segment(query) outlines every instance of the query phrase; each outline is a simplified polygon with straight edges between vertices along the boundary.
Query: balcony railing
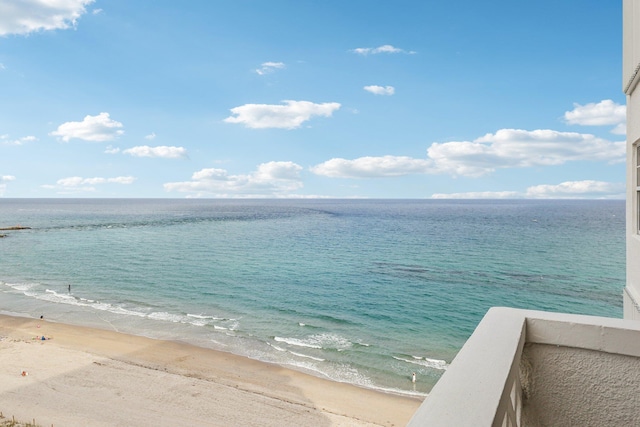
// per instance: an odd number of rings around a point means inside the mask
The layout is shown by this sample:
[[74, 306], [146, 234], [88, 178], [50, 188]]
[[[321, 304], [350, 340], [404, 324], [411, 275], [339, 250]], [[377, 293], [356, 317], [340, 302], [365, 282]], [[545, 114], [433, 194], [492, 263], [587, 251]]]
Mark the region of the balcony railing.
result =
[[607, 426], [640, 425], [640, 322], [608, 318], [552, 313], [504, 308], [491, 308], [409, 423], [409, 427], [428, 426], [464, 427], [503, 426]]

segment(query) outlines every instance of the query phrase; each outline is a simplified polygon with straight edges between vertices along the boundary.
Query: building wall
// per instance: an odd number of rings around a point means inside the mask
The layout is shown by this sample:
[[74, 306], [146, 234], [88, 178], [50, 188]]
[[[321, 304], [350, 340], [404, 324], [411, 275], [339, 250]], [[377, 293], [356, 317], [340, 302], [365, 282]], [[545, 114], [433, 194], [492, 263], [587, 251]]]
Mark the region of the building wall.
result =
[[529, 427], [558, 426], [637, 426], [640, 419], [640, 395], [637, 390], [640, 379], [640, 358], [591, 350], [553, 345], [537, 344], [527, 344], [524, 349], [521, 365], [523, 395], [522, 420], [521, 425]]
[[640, 188], [638, 180], [638, 146], [640, 142], [640, 91], [638, 83], [640, 76], [640, 1], [634, 0], [623, 0], [623, 66], [622, 87], [627, 97], [627, 195], [626, 226], [627, 230], [626, 287], [623, 295], [624, 303], [624, 318], [640, 320], [640, 237], [639, 230], [640, 224], [638, 204], [638, 192]]

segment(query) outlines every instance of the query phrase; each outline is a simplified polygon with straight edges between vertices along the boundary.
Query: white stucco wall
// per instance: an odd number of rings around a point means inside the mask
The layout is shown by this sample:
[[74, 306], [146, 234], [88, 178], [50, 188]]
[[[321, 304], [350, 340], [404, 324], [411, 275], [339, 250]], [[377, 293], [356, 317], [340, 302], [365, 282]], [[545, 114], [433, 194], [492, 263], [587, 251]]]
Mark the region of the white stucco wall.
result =
[[640, 383], [640, 358], [591, 350], [541, 344], [527, 344], [524, 349], [521, 366], [523, 394], [522, 425], [529, 427], [556, 426], [631, 426], [640, 424], [640, 395], [637, 388]]
[[640, 141], [640, 91], [638, 83], [640, 79], [640, 1], [634, 0], [623, 0], [623, 66], [622, 87], [627, 96], [627, 206], [626, 213], [627, 243], [627, 254], [626, 263], [627, 267], [626, 288], [623, 295], [624, 305], [624, 318], [629, 319], [640, 320], [640, 236], [638, 232], [638, 215], [637, 178], [635, 145]]

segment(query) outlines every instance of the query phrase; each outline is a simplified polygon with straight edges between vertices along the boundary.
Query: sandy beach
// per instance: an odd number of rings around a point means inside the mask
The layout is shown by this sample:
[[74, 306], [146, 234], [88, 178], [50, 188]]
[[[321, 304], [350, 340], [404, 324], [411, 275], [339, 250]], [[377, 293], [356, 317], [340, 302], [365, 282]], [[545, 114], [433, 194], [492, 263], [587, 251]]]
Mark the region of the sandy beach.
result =
[[421, 403], [419, 399], [393, 395], [326, 380], [285, 368], [225, 353], [181, 343], [156, 340], [109, 331], [49, 322], [45, 320], [0, 315], [0, 410], [5, 417], [28, 421], [34, 419], [41, 426], [119, 426], [142, 425], [165, 426], [192, 425], [221, 426], [401, 426], [406, 424]]

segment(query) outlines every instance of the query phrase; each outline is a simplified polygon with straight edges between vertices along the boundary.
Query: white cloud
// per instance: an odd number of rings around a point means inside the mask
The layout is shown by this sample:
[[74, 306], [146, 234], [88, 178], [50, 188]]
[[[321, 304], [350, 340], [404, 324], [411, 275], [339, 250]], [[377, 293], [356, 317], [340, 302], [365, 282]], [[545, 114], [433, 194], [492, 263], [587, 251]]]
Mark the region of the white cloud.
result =
[[498, 192], [478, 192], [456, 193], [437, 193], [432, 195], [431, 198], [436, 199], [519, 199], [523, 198], [530, 199], [574, 199], [597, 198], [615, 198], [622, 199], [625, 195], [625, 185], [622, 183], [614, 183], [590, 180], [585, 180], [581, 181], [569, 181], [554, 185], [538, 185], [529, 187], [525, 192], [508, 191]]
[[393, 95], [395, 92], [395, 88], [392, 86], [387, 86], [369, 85], [371, 86], [366, 86], [365, 85], [364, 90], [374, 94], [377, 95]]
[[409, 54], [414, 54], [417, 52], [411, 51], [407, 51], [403, 49], [397, 48], [391, 45], [384, 45], [374, 48], [366, 47], [368, 48], [357, 48], [352, 50], [354, 53], [365, 56], [371, 54], [379, 54], [383, 53], [390, 54], [402, 53]]
[[536, 198], [588, 198], [600, 196], [613, 196], [624, 197], [625, 191], [625, 186], [624, 184], [590, 180], [585, 180], [581, 181], [569, 181], [554, 185], [537, 185], [528, 188], [526, 192], [527, 197]]
[[475, 192], [453, 193], [436, 193], [431, 196], [432, 199], [510, 199], [521, 198], [523, 197], [521, 193], [511, 191], [493, 192], [488, 191], [486, 192]]
[[0, 1], [0, 36], [5, 36], [9, 34], [17, 34], [22, 35], [38, 31], [45, 30], [66, 29], [76, 25], [77, 20], [86, 12], [86, 6], [94, 2], [94, 0], [23, 0], [17, 1]]
[[136, 178], [129, 176], [118, 177], [112, 178], [105, 178], [101, 177], [85, 178], [79, 177], [71, 177], [63, 178], [57, 181], [56, 184], [63, 187], [75, 187], [83, 185], [94, 185], [111, 183], [124, 184], [130, 184], [134, 182]]
[[131, 183], [135, 182], [136, 178], [131, 176], [120, 176], [122, 177], [108, 178], [106, 182], [109, 183], [114, 183], [126, 185], [133, 184]]
[[186, 157], [187, 153], [186, 149], [182, 147], [166, 146], [158, 146], [154, 147], [146, 146], [137, 146], [132, 148], [124, 150], [122, 154], [128, 154], [137, 157], [169, 158], [182, 158]]
[[625, 157], [625, 142], [612, 142], [587, 134], [560, 132], [549, 130], [537, 130], [531, 131], [512, 129], [502, 129], [493, 134], [488, 134], [473, 141], [465, 141], [441, 143], [434, 143], [427, 149], [427, 158], [421, 159], [399, 156], [363, 157], [352, 160], [335, 158], [310, 168], [313, 173], [324, 176], [347, 178], [386, 177], [421, 173], [426, 174], [447, 174], [455, 176], [479, 177], [503, 168], [517, 168], [560, 165], [572, 161], [603, 161], [611, 163], [623, 162]]
[[585, 105], [574, 103], [574, 109], [570, 111], [565, 112], [564, 117], [566, 122], [570, 124], [587, 125], [592, 126], [615, 125], [626, 121], [626, 106], [618, 104], [610, 100], [604, 100], [598, 103], [589, 103]]
[[626, 106], [618, 104], [611, 100], [604, 100], [598, 103], [591, 103], [584, 105], [575, 103], [573, 110], [565, 112], [564, 119], [568, 124], [573, 124], [587, 126], [600, 126], [615, 125], [611, 132], [615, 134], [626, 134]]
[[300, 177], [302, 167], [292, 162], [274, 162], [260, 164], [255, 172], [244, 175], [231, 175], [224, 169], [211, 168], [203, 169], [194, 173], [191, 181], [164, 183], [165, 191], [173, 191], [193, 194], [198, 196], [205, 195], [220, 197], [277, 197], [286, 195], [303, 187]]
[[283, 105], [255, 104], [247, 104], [230, 109], [233, 115], [223, 120], [228, 123], [240, 123], [250, 128], [271, 128], [294, 129], [299, 127], [305, 122], [316, 116], [330, 117], [341, 105], [335, 102], [318, 104], [307, 101], [299, 101], [285, 100]]
[[262, 63], [260, 68], [255, 70], [256, 74], [263, 75], [271, 73], [279, 69], [281, 69], [285, 68], [285, 64], [281, 62], [266, 62]]
[[419, 173], [429, 173], [433, 167], [431, 162], [427, 159], [418, 159], [402, 156], [394, 156], [388, 155], [380, 157], [363, 157], [352, 160], [348, 160], [340, 158], [334, 158], [310, 168], [311, 172], [320, 175], [329, 177], [352, 178], [362, 178], [391, 177]]
[[192, 175], [192, 180], [195, 181], [220, 180], [223, 181], [227, 179], [228, 174], [225, 169], [211, 168], [207, 168], [196, 172]]
[[3, 196], [5, 192], [7, 187], [6, 183], [16, 180], [15, 176], [9, 175], [3, 175], [5, 176], [0, 176], [0, 196]]
[[76, 176], [59, 179], [55, 185], [43, 185], [42, 188], [58, 191], [64, 193], [92, 192], [96, 191], [96, 185], [111, 184], [115, 184], [128, 185], [133, 183], [136, 178], [129, 176], [123, 176], [111, 178], [98, 177], [86, 178]]
[[560, 165], [570, 161], [605, 161], [611, 163], [623, 162], [625, 157], [625, 141], [613, 142], [596, 137], [590, 134], [586, 134], [548, 130], [538, 130], [530, 131], [514, 129], [502, 129], [493, 134], [488, 134], [473, 141], [434, 143], [428, 148], [428, 156], [433, 162], [437, 172], [455, 175], [480, 176], [493, 172], [499, 168], [527, 167]]
[[121, 151], [120, 148], [109, 145], [105, 150], [105, 153], [108, 154], [116, 154], [120, 152]]
[[10, 140], [9, 135], [0, 135], [0, 144], [3, 145], [12, 145], [16, 146], [23, 145], [30, 142], [34, 142], [38, 140], [39, 139], [34, 136], [29, 136], [23, 137], [16, 139], [11, 139]]
[[5, 70], [6, 68], [6, 66], [4, 64], [0, 63], [0, 70]]
[[51, 136], [56, 136], [61, 140], [67, 142], [74, 138], [89, 141], [100, 142], [113, 140], [125, 133], [121, 128], [123, 127], [122, 123], [115, 121], [110, 118], [109, 113], [103, 112], [96, 116], [87, 115], [82, 122], [67, 122], [60, 125], [57, 130], [50, 133]]
[[612, 129], [609, 131], [613, 134], [620, 135], [626, 135], [626, 131], [627, 131], [626, 127], [626, 123], [621, 123], [617, 125]]
[[144, 138], [147, 140], [154, 140], [156, 137], [156, 135], [153, 131], [152, 133], [145, 136]]

